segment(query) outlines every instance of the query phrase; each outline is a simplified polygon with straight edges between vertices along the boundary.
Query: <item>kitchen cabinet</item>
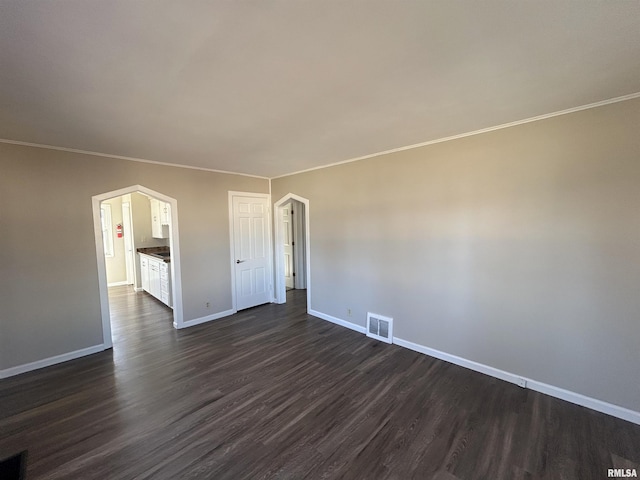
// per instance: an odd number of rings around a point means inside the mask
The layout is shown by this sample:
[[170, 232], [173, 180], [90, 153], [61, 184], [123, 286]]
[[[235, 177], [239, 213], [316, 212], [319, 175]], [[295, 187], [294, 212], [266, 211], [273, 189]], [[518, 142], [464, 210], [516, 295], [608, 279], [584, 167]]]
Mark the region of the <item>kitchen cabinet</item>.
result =
[[151, 209], [152, 237], [164, 239], [169, 237], [169, 231], [170, 209], [169, 204], [166, 203], [152, 197], [150, 200]]
[[149, 265], [149, 288], [148, 292], [156, 298], [160, 298], [160, 271], [159, 262], [154, 259], [149, 259], [148, 263]]
[[149, 291], [149, 278], [148, 257], [145, 255], [140, 255], [141, 275], [141, 285], [144, 291]]
[[161, 259], [141, 253], [139, 253], [140, 257], [141, 273], [141, 282], [143, 290], [147, 292], [170, 307], [172, 307], [171, 282], [170, 269], [169, 263]]
[[171, 215], [170, 204], [165, 202], [160, 202], [160, 214], [161, 224], [164, 226], [170, 226]]
[[171, 282], [170, 271], [169, 264], [163, 261], [161, 261], [159, 265], [160, 267], [160, 300], [164, 303], [171, 307], [172, 307]]

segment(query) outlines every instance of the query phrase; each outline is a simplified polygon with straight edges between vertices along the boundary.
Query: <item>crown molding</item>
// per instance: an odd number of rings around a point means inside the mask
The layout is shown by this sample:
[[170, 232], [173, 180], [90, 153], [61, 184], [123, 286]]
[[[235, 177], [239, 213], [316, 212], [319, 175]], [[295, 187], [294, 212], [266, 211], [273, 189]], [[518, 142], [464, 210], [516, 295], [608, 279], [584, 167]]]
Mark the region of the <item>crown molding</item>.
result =
[[640, 92], [634, 93], [601, 101], [550, 113], [502, 124], [495, 126], [437, 139], [378, 152], [350, 159], [280, 175], [271, 178], [272, 180], [332, 167], [346, 164], [363, 160], [422, 147], [486, 133], [511, 127], [555, 117], [625, 101], [640, 97]]
[[123, 156], [77, 149], [21, 141], [6, 139], [0, 139], [0, 143], [17, 145], [54, 150], [87, 155], [124, 160], [157, 165], [204, 171], [215, 173], [244, 176], [268, 180], [269, 177], [237, 172], [206, 168], [166, 162], [162, 162], [133, 157]]
[[640, 97], [640, 91], [630, 94], [554, 112], [468, 132], [378, 152], [341, 161], [270, 177], [237, 172], [156, 161], [145, 159], [63, 147], [6, 139], [0, 139], [0, 143], [10, 144], [75, 153], [108, 158], [180, 168], [190, 169], [230, 175], [236, 175], [269, 180], [277, 179], [341, 165], [422, 147], [486, 133], [564, 115], [634, 99]]

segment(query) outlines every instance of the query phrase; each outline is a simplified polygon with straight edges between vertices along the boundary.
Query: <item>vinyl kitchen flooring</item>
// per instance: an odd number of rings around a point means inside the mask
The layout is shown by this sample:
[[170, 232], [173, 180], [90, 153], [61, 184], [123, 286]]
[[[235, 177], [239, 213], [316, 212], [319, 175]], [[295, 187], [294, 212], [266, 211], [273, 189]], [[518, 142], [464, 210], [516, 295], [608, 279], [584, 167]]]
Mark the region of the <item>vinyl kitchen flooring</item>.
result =
[[27, 479], [335, 479], [604, 479], [608, 468], [640, 468], [640, 426], [599, 413], [393, 345], [383, 344], [350, 330], [307, 315], [305, 291], [288, 291], [286, 305], [264, 305], [206, 324], [179, 331], [173, 330], [171, 311], [145, 293], [133, 293], [128, 287], [110, 288], [114, 349], [0, 381], [0, 459], [27, 448], [29, 452]]

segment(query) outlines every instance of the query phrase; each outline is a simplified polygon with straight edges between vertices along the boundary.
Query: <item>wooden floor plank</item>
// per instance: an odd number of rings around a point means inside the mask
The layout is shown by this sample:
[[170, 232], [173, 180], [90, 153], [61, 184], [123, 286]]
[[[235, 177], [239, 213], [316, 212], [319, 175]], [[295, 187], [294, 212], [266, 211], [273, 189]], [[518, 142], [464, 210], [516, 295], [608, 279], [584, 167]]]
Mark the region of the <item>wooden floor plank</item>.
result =
[[179, 331], [172, 328], [172, 311], [146, 294], [133, 292], [129, 287], [113, 287], [110, 292], [114, 349], [0, 381], [0, 458], [29, 449], [28, 479], [175, 479], [179, 478], [248, 479], [464, 479], [606, 478], [608, 468], [636, 468], [640, 463], [640, 426], [601, 414], [393, 345], [385, 344], [306, 314], [306, 291], [288, 291], [286, 305], [263, 305], [220, 320]]

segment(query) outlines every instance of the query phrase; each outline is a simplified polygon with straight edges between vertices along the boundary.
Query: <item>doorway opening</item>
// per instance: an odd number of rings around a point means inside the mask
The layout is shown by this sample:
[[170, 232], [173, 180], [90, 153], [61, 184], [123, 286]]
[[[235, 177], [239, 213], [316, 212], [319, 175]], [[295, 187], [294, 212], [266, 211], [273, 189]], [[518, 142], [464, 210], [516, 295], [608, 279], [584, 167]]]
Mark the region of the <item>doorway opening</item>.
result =
[[[183, 328], [183, 316], [177, 200], [137, 184], [130, 187], [93, 196], [92, 201], [99, 291], [103, 332], [103, 341], [106, 349], [113, 346], [109, 297], [109, 287], [119, 287], [128, 286], [137, 292], [146, 290], [167, 306], [173, 309], [173, 328]], [[151, 262], [147, 265], [144, 255], [138, 255], [143, 250], [158, 259], [157, 272], [152, 269]]]
[[309, 227], [310, 223], [309, 208], [309, 200], [289, 192], [274, 204], [275, 260], [275, 303], [286, 303], [286, 293], [288, 289], [299, 290], [306, 289], [307, 303], [307, 312], [310, 311], [311, 288], [310, 275], [310, 240]]
[[136, 277], [134, 239], [132, 211], [132, 197], [135, 193], [111, 198], [100, 203], [100, 209], [102, 236], [107, 280], [107, 286], [110, 288], [118, 286], [131, 286], [135, 289]]

